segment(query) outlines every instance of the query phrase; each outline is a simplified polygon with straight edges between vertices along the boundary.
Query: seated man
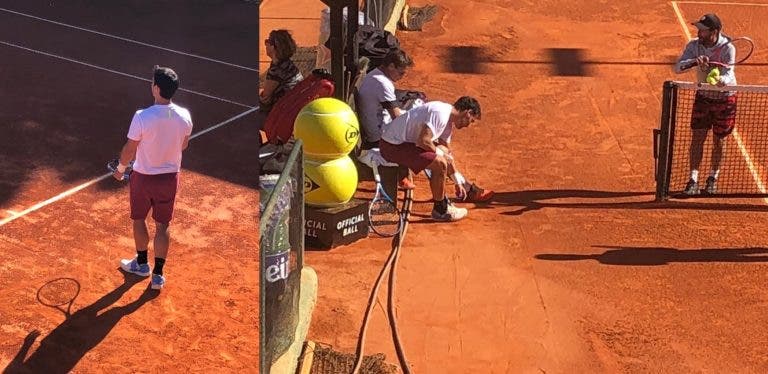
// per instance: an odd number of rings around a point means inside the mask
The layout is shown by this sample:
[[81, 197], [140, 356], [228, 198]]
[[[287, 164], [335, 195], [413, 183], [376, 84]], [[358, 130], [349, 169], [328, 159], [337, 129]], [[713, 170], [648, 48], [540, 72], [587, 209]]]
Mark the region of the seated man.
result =
[[[405, 166], [417, 173], [427, 169], [431, 172], [430, 184], [433, 200], [432, 218], [438, 221], [457, 221], [467, 216], [467, 209], [455, 207], [447, 197], [445, 191], [445, 182], [448, 174], [455, 178], [455, 161], [451, 154], [450, 147], [451, 136], [454, 128], [458, 129], [465, 128], [481, 117], [480, 105], [476, 99], [465, 96], [458, 99], [454, 105], [437, 101], [430, 102], [406, 112], [387, 125], [381, 136], [380, 145], [381, 154], [385, 160]], [[461, 183], [456, 183], [459, 194], [467, 195]]]
[[[382, 133], [393, 119], [399, 116], [409, 109], [406, 105], [422, 105], [421, 97], [414, 98], [405, 91], [399, 91], [395, 89], [394, 83], [402, 78], [413, 63], [409, 56], [402, 49], [388, 53], [384, 58], [381, 65], [370, 72], [365, 76], [358, 91], [358, 111], [362, 128], [364, 135], [362, 147], [364, 156], [370, 150], [377, 147]], [[473, 183], [466, 181], [462, 179], [461, 183], [467, 193], [461, 197], [464, 201], [483, 202], [490, 200], [494, 192], [484, 190]], [[410, 178], [406, 177], [399, 182], [399, 188], [410, 189], [415, 187]]]
[[[402, 49], [390, 53], [385, 57], [381, 65], [371, 71], [364, 77], [358, 90], [359, 117], [363, 132], [362, 146], [363, 154], [367, 153], [370, 149], [377, 148], [381, 135], [382, 127], [403, 112], [397, 99], [395, 91], [394, 82], [402, 78], [407, 68], [414, 64]], [[405, 176], [398, 184], [399, 188], [410, 189], [415, 187], [409, 177]]]

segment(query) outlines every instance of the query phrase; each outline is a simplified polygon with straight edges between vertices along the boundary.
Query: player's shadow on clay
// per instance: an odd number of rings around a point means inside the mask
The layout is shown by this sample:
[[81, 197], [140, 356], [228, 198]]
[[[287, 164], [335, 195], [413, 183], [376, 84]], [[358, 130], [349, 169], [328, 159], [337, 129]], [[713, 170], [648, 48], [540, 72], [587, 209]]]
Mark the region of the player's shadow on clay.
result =
[[741, 262], [768, 262], [768, 249], [760, 247], [741, 248], [701, 249], [683, 250], [674, 248], [654, 247], [626, 247], [594, 246], [598, 248], [611, 248], [603, 253], [587, 254], [540, 254], [533, 256], [537, 259], [549, 261], [570, 261], [593, 260], [606, 265], [641, 266], [655, 266], [666, 265], [670, 263]]
[[103, 340], [122, 318], [136, 311], [143, 305], [159, 295], [159, 291], [150, 289], [148, 284], [146, 289], [139, 298], [125, 305], [109, 308], [115, 303], [133, 286], [146, 279], [122, 271], [125, 280], [122, 284], [93, 303], [76, 311], [69, 316], [58, 326], [42, 339], [38, 348], [25, 360], [28, 352], [40, 334], [37, 330], [31, 331], [24, 340], [18, 353], [2, 373], [69, 373], [88, 352], [95, 347]]
[[476, 208], [514, 207], [516, 209], [503, 211], [499, 214], [516, 216], [529, 212], [547, 208], [560, 209], [614, 209], [637, 210], [707, 210], [730, 211], [767, 211], [768, 207], [761, 203], [750, 204], [740, 203], [725, 203], [687, 200], [683, 201], [655, 201], [655, 192], [617, 192], [611, 191], [577, 190], [534, 190], [507, 192], [497, 192], [490, 202], [483, 204], [476, 204]]

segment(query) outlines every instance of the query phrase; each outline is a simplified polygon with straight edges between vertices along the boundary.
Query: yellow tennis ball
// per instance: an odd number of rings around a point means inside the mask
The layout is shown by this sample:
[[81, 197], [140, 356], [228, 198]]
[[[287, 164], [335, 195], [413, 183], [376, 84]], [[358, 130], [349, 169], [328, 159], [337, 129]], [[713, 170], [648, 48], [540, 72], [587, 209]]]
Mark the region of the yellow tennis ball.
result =
[[706, 80], [709, 84], [714, 85], [716, 85], [719, 81], [720, 76], [720, 72], [718, 68], [717, 69], [716, 67], [711, 70], [707, 76]]
[[304, 164], [304, 181], [305, 203], [309, 205], [323, 207], [330, 207], [340, 205], [349, 201], [353, 196], [357, 188], [358, 182], [358, 176], [356, 167], [352, 159], [348, 155], [343, 157], [331, 160], [323, 160], [305, 159]]
[[349, 154], [357, 143], [360, 136], [359, 123], [355, 112], [344, 102], [334, 98], [324, 97], [312, 101], [302, 108], [294, 122], [294, 131], [295, 137], [304, 141], [304, 154], [317, 159], [335, 159]]

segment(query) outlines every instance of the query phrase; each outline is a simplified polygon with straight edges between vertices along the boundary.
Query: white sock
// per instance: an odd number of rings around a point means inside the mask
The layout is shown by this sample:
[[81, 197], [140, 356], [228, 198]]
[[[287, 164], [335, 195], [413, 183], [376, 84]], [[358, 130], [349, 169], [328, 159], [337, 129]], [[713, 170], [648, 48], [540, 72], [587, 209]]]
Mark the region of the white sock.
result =
[[698, 181], [698, 175], [699, 171], [697, 170], [692, 170], [691, 173], [691, 179], [696, 182]]
[[710, 177], [714, 178], [716, 181], [718, 178], [720, 170], [719, 169], [717, 170], [712, 170], [710, 173]]

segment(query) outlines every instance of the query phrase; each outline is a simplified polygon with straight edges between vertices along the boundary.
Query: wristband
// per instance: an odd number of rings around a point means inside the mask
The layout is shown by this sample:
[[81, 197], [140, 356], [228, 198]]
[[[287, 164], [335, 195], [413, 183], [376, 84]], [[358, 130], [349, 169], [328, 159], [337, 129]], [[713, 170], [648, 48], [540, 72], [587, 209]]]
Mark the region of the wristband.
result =
[[462, 174], [457, 171], [453, 174], [454, 182], [457, 184], [463, 185], [467, 182], [466, 181]]
[[445, 154], [445, 153], [441, 148], [437, 147], [436, 146], [435, 153], [439, 156], [444, 156]]

